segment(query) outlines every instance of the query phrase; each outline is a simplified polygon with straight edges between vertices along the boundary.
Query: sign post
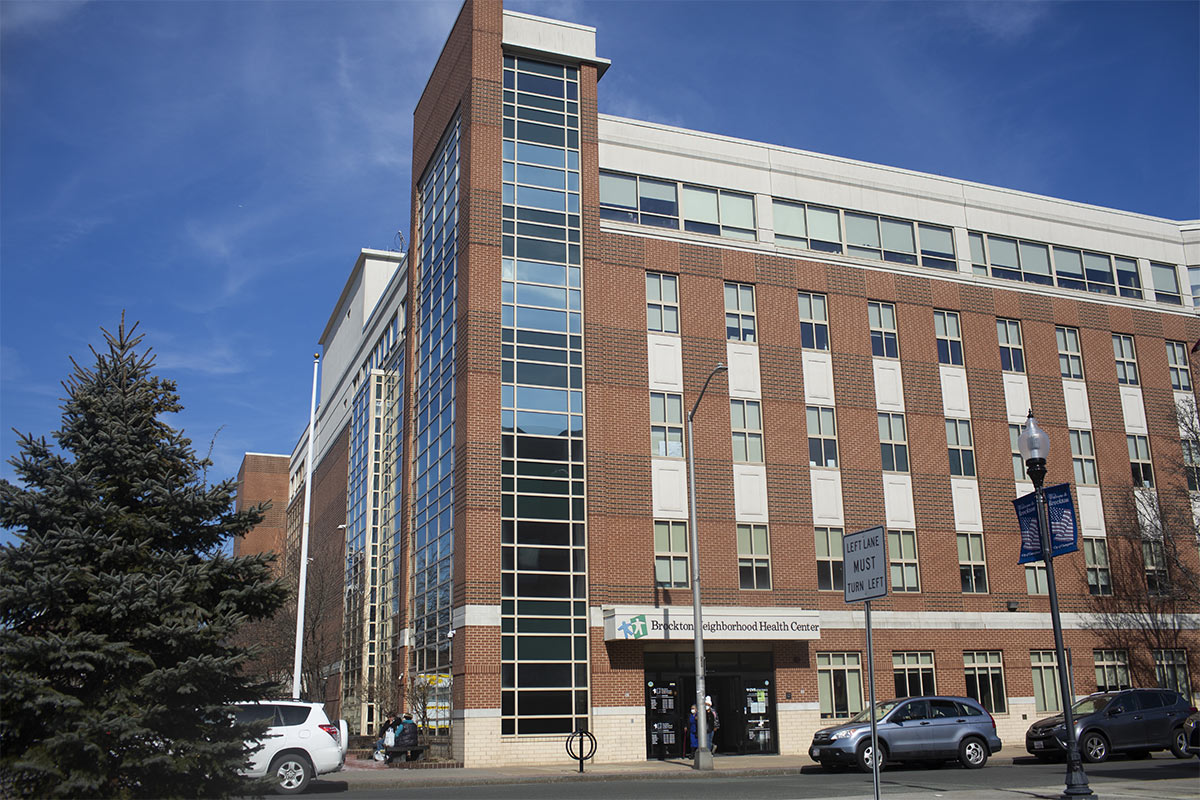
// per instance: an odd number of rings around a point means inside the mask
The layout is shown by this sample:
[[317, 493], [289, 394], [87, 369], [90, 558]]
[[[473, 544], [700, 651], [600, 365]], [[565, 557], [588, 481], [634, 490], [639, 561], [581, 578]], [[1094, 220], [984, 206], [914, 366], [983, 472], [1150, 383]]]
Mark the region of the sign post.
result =
[[871, 734], [871, 760], [875, 800], [880, 800], [879, 766], [880, 762], [877, 729], [871, 617], [871, 599], [887, 596], [887, 571], [886, 538], [883, 526], [878, 526], [843, 536], [844, 592], [844, 602], [849, 603], [864, 602], [867, 649], [868, 697]]

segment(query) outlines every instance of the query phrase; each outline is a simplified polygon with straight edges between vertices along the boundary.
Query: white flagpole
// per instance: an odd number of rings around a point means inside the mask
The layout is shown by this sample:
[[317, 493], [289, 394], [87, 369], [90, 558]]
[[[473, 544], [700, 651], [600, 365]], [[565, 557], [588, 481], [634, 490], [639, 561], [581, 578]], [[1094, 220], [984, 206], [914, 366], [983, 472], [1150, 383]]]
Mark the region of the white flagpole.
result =
[[304, 505], [303, 512], [299, 578], [297, 591], [296, 629], [292, 696], [296, 699], [300, 699], [301, 674], [306, 592], [313, 461], [317, 399], [317, 387], [320, 355], [314, 354], [311, 402], [307, 449]]

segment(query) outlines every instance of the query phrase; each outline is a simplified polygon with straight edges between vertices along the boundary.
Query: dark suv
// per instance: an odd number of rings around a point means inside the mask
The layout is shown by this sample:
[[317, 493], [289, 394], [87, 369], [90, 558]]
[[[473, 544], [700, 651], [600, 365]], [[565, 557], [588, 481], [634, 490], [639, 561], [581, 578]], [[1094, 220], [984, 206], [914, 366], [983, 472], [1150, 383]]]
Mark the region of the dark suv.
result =
[[[1160, 689], [1130, 689], [1125, 691], [1095, 693], [1077, 702], [1072, 708], [1080, 753], [1084, 760], [1094, 763], [1103, 762], [1113, 752], [1126, 752], [1132, 755], [1144, 755], [1154, 750], [1170, 749], [1177, 758], [1187, 758], [1187, 739], [1182, 723], [1194, 709], [1178, 692]], [[1029, 753], [1044, 759], [1063, 755], [1066, 747], [1066, 735], [1063, 714], [1034, 722], [1026, 733], [1026, 748]]]

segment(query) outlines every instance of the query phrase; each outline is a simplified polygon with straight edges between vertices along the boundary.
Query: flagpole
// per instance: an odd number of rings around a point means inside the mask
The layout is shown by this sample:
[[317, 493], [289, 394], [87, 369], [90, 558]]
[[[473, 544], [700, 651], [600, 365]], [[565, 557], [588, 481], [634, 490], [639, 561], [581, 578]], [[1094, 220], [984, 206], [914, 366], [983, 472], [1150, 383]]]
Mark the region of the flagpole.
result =
[[320, 354], [314, 354], [310, 416], [308, 432], [306, 465], [299, 576], [297, 592], [296, 628], [293, 676], [292, 697], [300, 700], [301, 675], [304, 628], [311, 499], [312, 476], [317, 398], [317, 392]]

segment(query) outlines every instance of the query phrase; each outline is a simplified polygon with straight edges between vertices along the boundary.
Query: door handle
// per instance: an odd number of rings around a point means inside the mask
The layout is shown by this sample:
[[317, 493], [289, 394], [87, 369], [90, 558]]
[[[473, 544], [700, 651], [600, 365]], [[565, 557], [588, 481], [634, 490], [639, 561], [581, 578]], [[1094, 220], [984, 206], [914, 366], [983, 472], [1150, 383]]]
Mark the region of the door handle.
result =
[[921, 726], [925, 726], [930, 724], [930, 722], [928, 721], [922, 721], [919, 723]]

